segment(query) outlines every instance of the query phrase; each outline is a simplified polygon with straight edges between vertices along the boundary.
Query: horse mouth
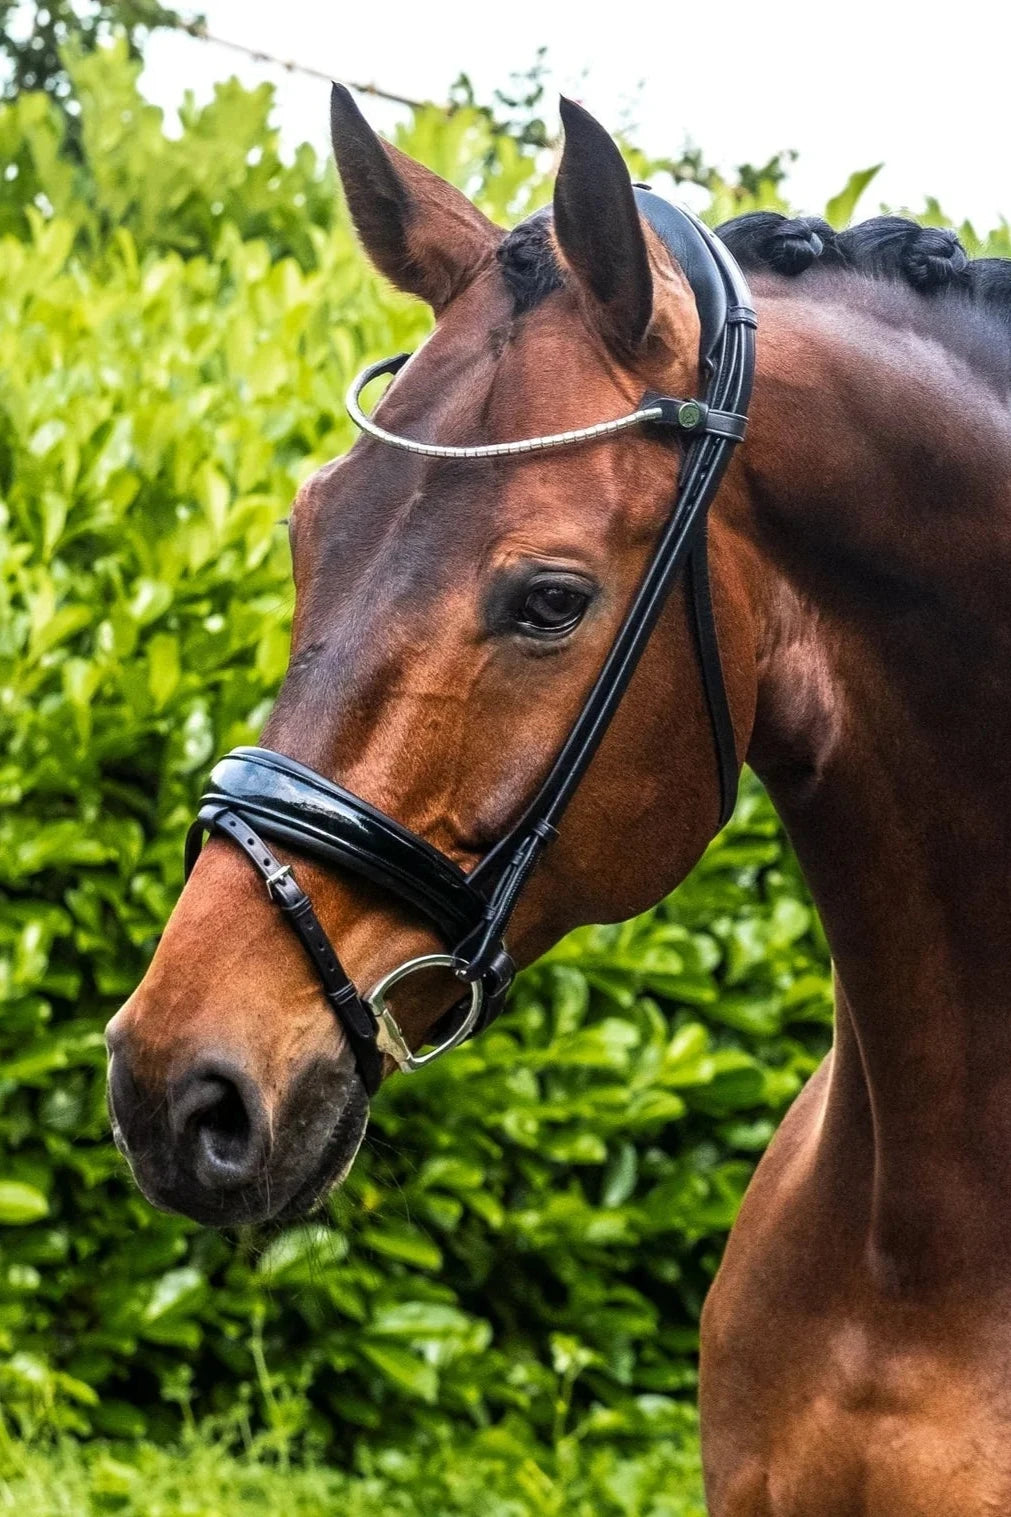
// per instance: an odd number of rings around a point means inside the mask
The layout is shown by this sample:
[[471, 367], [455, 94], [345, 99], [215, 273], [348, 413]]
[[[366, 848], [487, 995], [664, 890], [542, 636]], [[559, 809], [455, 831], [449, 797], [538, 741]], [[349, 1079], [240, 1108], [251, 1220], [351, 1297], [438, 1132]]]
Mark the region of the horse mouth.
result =
[[165, 1104], [141, 1100], [124, 1112], [116, 1096], [129, 1081], [116, 1080], [116, 1058], [110, 1062], [109, 1109], [114, 1142], [130, 1165], [136, 1183], [147, 1200], [159, 1209], [184, 1215], [201, 1225], [222, 1229], [243, 1225], [292, 1222], [321, 1207], [330, 1191], [345, 1180], [366, 1134], [370, 1100], [355, 1067], [346, 1059], [315, 1062], [294, 1079], [274, 1123], [269, 1146], [256, 1170], [239, 1183], [216, 1185], [206, 1182], [186, 1140], [171, 1136], [164, 1123], [150, 1120]]
[[369, 1099], [362, 1082], [356, 1075], [343, 1108], [325, 1145], [314, 1172], [269, 1219], [279, 1223], [293, 1222], [319, 1209], [332, 1191], [343, 1183], [351, 1169], [364, 1140], [368, 1123]]

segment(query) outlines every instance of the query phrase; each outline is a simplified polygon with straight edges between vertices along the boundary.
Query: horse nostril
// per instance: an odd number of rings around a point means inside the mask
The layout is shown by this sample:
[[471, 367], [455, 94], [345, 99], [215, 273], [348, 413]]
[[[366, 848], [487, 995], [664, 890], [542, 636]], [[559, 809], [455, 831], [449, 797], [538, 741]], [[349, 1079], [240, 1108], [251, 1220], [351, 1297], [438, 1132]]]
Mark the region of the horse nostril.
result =
[[250, 1182], [261, 1172], [266, 1157], [268, 1134], [266, 1114], [258, 1089], [241, 1071], [218, 1066], [193, 1072], [184, 1079], [170, 1107], [170, 1125], [178, 1146], [180, 1159], [203, 1187], [210, 1189], [230, 1188]]
[[200, 1136], [207, 1150], [215, 1162], [232, 1166], [242, 1163], [250, 1147], [251, 1126], [245, 1106], [237, 1090], [225, 1081], [207, 1081], [207, 1103], [197, 1116]]

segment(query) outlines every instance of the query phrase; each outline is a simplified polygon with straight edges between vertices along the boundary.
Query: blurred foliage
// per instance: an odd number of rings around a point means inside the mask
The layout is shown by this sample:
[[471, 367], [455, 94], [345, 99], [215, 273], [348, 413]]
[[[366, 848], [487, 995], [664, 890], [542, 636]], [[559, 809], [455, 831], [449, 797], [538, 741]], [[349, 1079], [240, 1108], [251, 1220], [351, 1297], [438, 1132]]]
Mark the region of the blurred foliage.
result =
[[[206, 767], [217, 752], [256, 738], [286, 664], [292, 593], [284, 515], [301, 480], [352, 441], [341, 399], [348, 379], [366, 360], [416, 345], [429, 317], [370, 273], [341, 214], [333, 174], [307, 146], [286, 164], [268, 122], [271, 92], [224, 83], [204, 108], [187, 100], [178, 137], [136, 92], [137, 66], [123, 43], [69, 60], [81, 151], [66, 152], [66, 114], [43, 93], [23, 93], [0, 114], [0, 512], [0, 1403], [11, 1427], [28, 1436], [45, 1427], [164, 1441], [204, 1416], [245, 1418], [288, 1448], [382, 1449], [408, 1437], [436, 1446], [450, 1422], [561, 1447], [684, 1433], [700, 1303], [757, 1155], [826, 1046], [831, 1012], [828, 955], [791, 853], [761, 788], [747, 780], [734, 820], [673, 898], [627, 925], [578, 931], [521, 978], [509, 1014], [484, 1037], [417, 1077], [393, 1080], [376, 1101], [370, 1141], [328, 1214], [274, 1236], [226, 1238], [155, 1212], [138, 1196], [107, 1136], [102, 1025], [141, 974], [181, 883], [182, 838]], [[466, 103], [450, 113], [418, 112], [401, 145], [473, 193], [490, 216], [507, 223], [548, 196], [545, 153]], [[711, 184], [714, 220], [746, 205], [780, 203], [775, 173], [751, 187]], [[628, 150], [638, 178], [664, 170]]]
[[252, 1512], [276, 1511], [284, 1517], [312, 1517], [339, 1512], [342, 1517], [614, 1517], [705, 1517], [693, 1416], [684, 1408], [683, 1426], [661, 1443], [638, 1449], [570, 1436], [549, 1450], [532, 1443], [525, 1429], [515, 1422], [476, 1434], [447, 1428], [411, 1447], [374, 1451], [364, 1445], [352, 1473], [317, 1465], [291, 1464], [286, 1449], [262, 1434], [237, 1441], [222, 1427], [187, 1433], [175, 1446], [102, 1439], [83, 1445], [66, 1438], [22, 1444], [0, 1438], [0, 1509], [26, 1517], [103, 1517], [112, 1510], [124, 1517], [245, 1517]]
[[77, 110], [63, 51], [70, 45], [89, 51], [121, 31], [133, 56], [139, 56], [142, 44], [152, 30], [183, 25], [183, 18], [175, 11], [153, 0], [0, 0], [0, 69], [0, 98], [14, 98], [24, 90], [43, 91]]

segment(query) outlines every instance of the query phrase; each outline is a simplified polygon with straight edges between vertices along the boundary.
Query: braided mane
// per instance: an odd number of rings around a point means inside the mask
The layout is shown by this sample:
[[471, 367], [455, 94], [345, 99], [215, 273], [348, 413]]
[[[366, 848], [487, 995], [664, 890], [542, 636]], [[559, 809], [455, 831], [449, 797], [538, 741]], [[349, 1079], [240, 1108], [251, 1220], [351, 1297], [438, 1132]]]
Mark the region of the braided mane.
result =
[[1011, 381], [1011, 259], [991, 258], [970, 259], [954, 230], [925, 226], [899, 216], [877, 216], [839, 233], [818, 217], [789, 218], [777, 212], [754, 212], [732, 219], [717, 228], [717, 234], [731, 250], [746, 273], [778, 275], [785, 282], [805, 276], [801, 288], [811, 284], [811, 294], [853, 299], [866, 307], [870, 299], [881, 317], [931, 334], [1003, 386]]
[[[817, 297], [823, 293], [872, 304], [883, 318], [918, 327], [963, 354], [976, 367], [1005, 385], [1011, 382], [1011, 259], [990, 258], [970, 259], [954, 230], [926, 226], [898, 216], [877, 216], [839, 233], [818, 217], [789, 218], [775, 211], [747, 213], [722, 224], [716, 231], [748, 274], [780, 276], [784, 283], [802, 279], [801, 287]], [[519, 317], [564, 283], [552, 240], [550, 208], [545, 208], [507, 234], [498, 250], [498, 262]]]

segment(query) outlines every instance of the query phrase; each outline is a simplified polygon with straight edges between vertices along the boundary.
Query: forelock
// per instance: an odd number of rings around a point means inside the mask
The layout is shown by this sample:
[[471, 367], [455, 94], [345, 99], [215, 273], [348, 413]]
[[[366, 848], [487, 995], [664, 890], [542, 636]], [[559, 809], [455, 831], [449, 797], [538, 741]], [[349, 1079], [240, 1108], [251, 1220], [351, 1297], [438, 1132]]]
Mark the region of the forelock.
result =
[[518, 316], [531, 309], [553, 292], [563, 287], [564, 280], [551, 237], [552, 218], [550, 208], [545, 208], [528, 218], [506, 235], [497, 251], [497, 260], [506, 284], [513, 298], [514, 315]]

